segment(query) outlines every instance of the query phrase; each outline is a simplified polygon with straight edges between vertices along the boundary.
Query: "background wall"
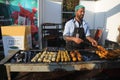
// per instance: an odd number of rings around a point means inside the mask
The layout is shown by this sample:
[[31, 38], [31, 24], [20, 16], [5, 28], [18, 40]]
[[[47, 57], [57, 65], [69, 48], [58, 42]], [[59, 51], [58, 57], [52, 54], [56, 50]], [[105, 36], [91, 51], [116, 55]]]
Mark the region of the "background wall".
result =
[[95, 2], [93, 1], [84, 1], [80, 0], [80, 3], [78, 4], [81, 4], [85, 6], [85, 11], [86, 9], [84, 18], [86, 21], [86, 23], [87, 21], [90, 26], [90, 30], [91, 29], [95, 28], [95, 22], [94, 24], [95, 20], [95, 12], [94, 14], [95, 8]]
[[[119, 33], [117, 29], [120, 24], [120, 0], [103, 0], [93, 1], [80, 0], [80, 4], [82, 4], [86, 7], [85, 20], [89, 23], [90, 27], [90, 29], [94, 29], [101, 28], [104, 30], [102, 37], [102, 43], [104, 44], [105, 39], [112, 40], [110, 41], [115, 41], [116, 43], [116, 39], [118, 35], [118, 33]], [[42, 12], [39, 12], [42, 14], [40, 18], [41, 21], [39, 22], [43, 23], [48, 22], [61, 23], [62, 17], [61, 13], [62, 11], [62, 0], [43, 0], [45, 1], [40, 0], [40, 2], [42, 2], [41, 8], [42, 6]]]
[[61, 14], [62, 10], [61, 12], [62, 7], [61, 3], [62, 5], [62, 0], [44, 0], [43, 3], [44, 8], [43, 13], [43, 23], [48, 23], [46, 22], [51, 23], [61, 23], [61, 17], [62, 19]]
[[[118, 35], [118, 27], [120, 24], [120, 17], [119, 19], [120, 13], [120, 0], [107, 0], [91, 1], [83, 1], [81, 0], [81, 4], [85, 5], [88, 12], [88, 14], [86, 11], [86, 15], [89, 15], [88, 18], [84, 17], [86, 18], [84, 19], [89, 19], [87, 20], [90, 25], [91, 26], [93, 26], [90, 28], [102, 28], [104, 30], [102, 38], [103, 45], [105, 40], [105, 39], [112, 40], [110, 41], [115, 41], [116, 43], [116, 39]], [[92, 5], [92, 7], [92, 8], [89, 7], [90, 3]], [[92, 4], [91, 3], [92, 1], [94, 3]], [[91, 13], [92, 11], [93, 14], [91, 15]], [[90, 21], [91, 19], [92, 17], [92, 21]], [[90, 17], [89, 18], [90, 15], [92, 16]]]

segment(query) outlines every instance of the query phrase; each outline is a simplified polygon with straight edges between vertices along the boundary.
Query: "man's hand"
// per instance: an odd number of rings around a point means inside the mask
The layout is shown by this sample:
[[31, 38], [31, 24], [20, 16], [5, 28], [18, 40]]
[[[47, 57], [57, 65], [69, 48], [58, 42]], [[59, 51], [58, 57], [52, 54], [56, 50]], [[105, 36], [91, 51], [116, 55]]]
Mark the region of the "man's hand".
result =
[[92, 38], [88, 36], [87, 39], [93, 44], [91, 45], [96, 47], [98, 45], [97, 41]]
[[93, 39], [91, 43], [93, 44], [91, 45], [96, 47], [98, 45], [96, 41], [94, 40]]
[[74, 37], [73, 40], [75, 43], [79, 44], [83, 42], [83, 40], [79, 38]]

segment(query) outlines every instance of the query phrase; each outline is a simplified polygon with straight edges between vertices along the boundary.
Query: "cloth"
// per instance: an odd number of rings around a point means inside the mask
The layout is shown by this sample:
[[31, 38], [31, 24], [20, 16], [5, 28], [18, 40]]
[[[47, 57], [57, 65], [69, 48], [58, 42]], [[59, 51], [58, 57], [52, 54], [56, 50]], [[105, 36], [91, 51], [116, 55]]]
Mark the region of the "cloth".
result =
[[13, 19], [14, 20], [14, 24], [18, 24], [18, 20], [19, 14], [21, 12], [15, 11], [13, 12], [12, 12], [11, 16]]
[[75, 12], [80, 9], [82, 8], [86, 8], [82, 5], [77, 5], [75, 8]]
[[[27, 10], [21, 6], [20, 7], [20, 16], [26, 17], [30, 19], [31, 21], [31, 25], [35, 24], [34, 23], [34, 19], [35, 13], [33, 12], [29, 12], [31, 11]], [[34, 9], [33, 8], [33, 10], [34, 10]]]
[[[72, 19], [67, 22], [66, 23], [64, 29], [63, 36], [73, 36], [74, 31], [75, 27], [74, 26], [74, 20], [76, 25], [76, 27], [79, 27], [79, 24], [77, 21], [75, 21], [75, 19]], [[85, 36], [90, 36], [89, 26], [83, 19], [82, 26], [80, 26], [81, 27], [83, 27], [84, 28]]]

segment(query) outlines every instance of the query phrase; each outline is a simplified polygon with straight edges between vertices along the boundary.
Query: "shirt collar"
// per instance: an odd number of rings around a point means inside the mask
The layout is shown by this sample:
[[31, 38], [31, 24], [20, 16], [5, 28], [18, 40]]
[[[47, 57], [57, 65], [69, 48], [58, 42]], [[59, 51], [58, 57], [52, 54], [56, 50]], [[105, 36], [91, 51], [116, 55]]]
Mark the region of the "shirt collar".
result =
[[[75, 20], [75, 18], [73, 18], [73, 22], [77, 25], [79, 25], [78, 21]], [[83, 18], [82, 25], [84, 25], [85, 24], [84, 20]]]
[[[76, 22], [79, 23], [74, 19], [76, 18], [73, 18], [73, 22], [76, 23]], [[83, 26], [85, 23], [83, 18], [83, 24], [82, 22]]]

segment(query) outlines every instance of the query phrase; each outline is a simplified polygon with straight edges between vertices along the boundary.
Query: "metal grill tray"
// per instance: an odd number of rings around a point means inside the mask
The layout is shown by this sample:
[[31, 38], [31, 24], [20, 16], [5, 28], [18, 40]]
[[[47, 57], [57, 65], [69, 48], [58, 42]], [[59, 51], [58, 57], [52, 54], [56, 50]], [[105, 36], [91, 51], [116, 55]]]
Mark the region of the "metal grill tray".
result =
[[[30, 50], [26, 51], [22, 50], [20, 50], [7, 61], [10, 63], [34, 63], [30, 61], [32, 60], [31, 59], [38, 53], [43, 51], [45, 50]], [[84, 62], [83, 63], [85, 62], [94, 61], [101, 61], [106, 59], [103, 59], [99, 58], [99, 57], [95, 52], [94, 50], [84, 49], [80, 50], [79, 51], [82, 56], [83, 60], [82, 61], [72, 62], [74, 61], [64, 62], [59, 62], [56, 64], [60, 63], [58, 64], [71, 64]], [[50, 48], [46, 50], [48, 51], [52, 51], [55, 52], [53, 51], [58, 52], [58, 48]], [[22, 60], [19, 62], [16, 61], [17, 58], [21, 58]], [[66, 50], [63, 48], [59, 48], [59, 50]], [[50, 64], [54, 64], [57, 62], [50, 62], [52, 63], [48, 63]], [[45, 63], [43, 62], [33, 62], [36, 63]], [[114, 60], [120, 59], [118, 58], [116, 59], [111, 59]], [[68, 53], [70, 52], [69, 50]]]

